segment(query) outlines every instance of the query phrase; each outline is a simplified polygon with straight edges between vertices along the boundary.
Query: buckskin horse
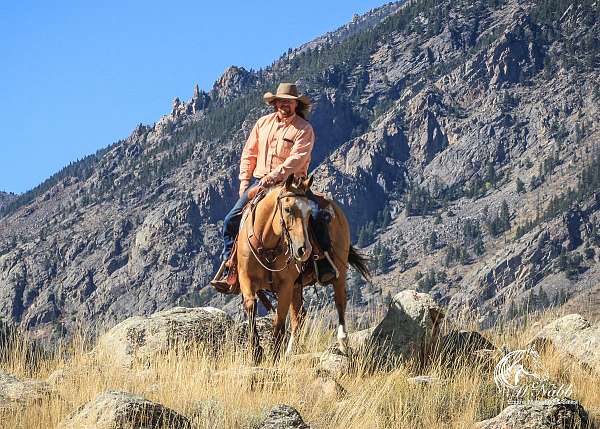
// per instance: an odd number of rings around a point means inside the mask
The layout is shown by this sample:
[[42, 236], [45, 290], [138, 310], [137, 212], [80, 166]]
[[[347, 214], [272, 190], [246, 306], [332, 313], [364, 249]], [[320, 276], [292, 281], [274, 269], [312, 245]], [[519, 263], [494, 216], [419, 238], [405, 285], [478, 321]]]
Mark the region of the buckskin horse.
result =
[[[286, 354], [292, 353], [296, 334], [305, 313], [303, 306], [302, 287], [315, 282], [314, 273], [306, 275], [304, 270], [313, 254], [311, 241], [309, 237], [309, 221], [314, 205], [307, 195], [312, 183], [312, 178], [297, 180], [291, 175], [286, 182], [263, 191], [265, 195], [256, 205], [245, 213], [237, 240], [237, 269], [239, 285], [249, 322], [249, 345], [255, 361], [261, 361], [263, 352], [256, 329], [257, 292], [268, 289], [277, 296], [276, 314], [273, 325], [275, 359], [280, 354], [288, 310], [291, 314], [291, 333]], [[347, 353], [347, 334], [345, 315], [347, 301], [346, 292], [346, 272], [350, 264], [364, 277], [369, 278], [367, 259], [358, 253], [350, 243], [349, 224], [341, 208], [334, 202], [327, 200], [333, 215], [329, 225], [332, 247], [331, 252], [339, 273], [338, 277], [332, 281], [338, 318], [337, 338], [341, 352]]]

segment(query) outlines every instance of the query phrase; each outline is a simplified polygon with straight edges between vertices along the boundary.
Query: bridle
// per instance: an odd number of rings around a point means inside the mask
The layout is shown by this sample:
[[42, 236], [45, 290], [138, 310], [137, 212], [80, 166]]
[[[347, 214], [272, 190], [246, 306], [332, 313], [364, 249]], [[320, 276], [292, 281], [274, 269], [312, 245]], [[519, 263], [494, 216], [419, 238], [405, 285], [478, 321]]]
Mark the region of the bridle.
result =
[[[282, 231], [275, 248], [265, 249], [260, 238], [254, 234], [254, 214], [258, 203], [251, 207], [250, 232], [247, 236], [248, 244], [252, 254], [261, 266], [266, 270], [270, 272], [280, 272], [286, 270], [294, 259], [293, 254], [292, 241], [288, 226], [284, 219], [281, 199], [289, 197], [300, 198], [308, 198], [305, 192], [299, 193], [288, 191], [284, 192], [284, 189], [281, 189], [277, 197], [276, 206], [271, 219], [272, 224], [277, 213], [280, 212], [280, 224]], [[283, 267], [279, 268], [271, 268], [266, 265], [273, 265], [277, 259], [282, 253], [277, 252], [282, 248], [282, 241], [286, 243], [284, 255], [288, 255], [286, 261]], [[252, 243], [253, 237], [260, 247], [256, 248]], [[264, 257], [266, 262], [262, 261], [261, 254], [270, 254], [270, 257], [266, 255]], [[295, 261], [294, 264], [299, 274], [301, 270]]]

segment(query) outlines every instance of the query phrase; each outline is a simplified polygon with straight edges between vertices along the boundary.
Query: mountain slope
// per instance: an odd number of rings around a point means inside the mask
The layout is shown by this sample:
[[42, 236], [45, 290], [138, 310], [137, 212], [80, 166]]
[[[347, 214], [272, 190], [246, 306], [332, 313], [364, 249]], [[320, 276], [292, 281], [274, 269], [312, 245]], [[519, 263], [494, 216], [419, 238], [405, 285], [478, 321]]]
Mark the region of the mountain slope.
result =
[[595, 195], [600, 184], [597, 151], [599, 105], [598, 3], [583, 1], [570, 6], [558, 1], [527, 2], [519, 1], [437, 2], [423, 0], [381, 9], [367, 24], [350, 32], [346, 27], [286, 54], [266, 69], [254, 73], [234, 66], [226, 71], [208, 94], [196, 88], [190, 101], [174, 100], [172, 111], [152, 126], [139, 125], [129, 137], [63, 170], [32, 192], [22, 195], [4, 208], [0, 224], [0, 316], [16, 321], [44, 338], [62, 335], [81, 325], [103, 329], [132, 314], [145, 314], [174, 305], [218, 305], [237, 311], [237, 300], [227, 302], [207, 287], [220, 251], [220, 221], [236, 198], [238, 161], [242, 145], [256, 118], [268, 111], [260, 99], [281, 80], [295, 80], [315, 101], [311, 120], [318, 136], [312, 164], [316, 174], [315, 187], [331, 194], [347, 211], [357, 243], [374, 256], [375, 282], [367, 286], [353, 276], [348, 284], [352, 304], [358, 306], [415, 284], [431, 293], [454, 313], [478, 314], [481, 324], [491, 324], [499, 317], [514, 317], [524, 310], [562, 302], [597, 285], [598, 207]]

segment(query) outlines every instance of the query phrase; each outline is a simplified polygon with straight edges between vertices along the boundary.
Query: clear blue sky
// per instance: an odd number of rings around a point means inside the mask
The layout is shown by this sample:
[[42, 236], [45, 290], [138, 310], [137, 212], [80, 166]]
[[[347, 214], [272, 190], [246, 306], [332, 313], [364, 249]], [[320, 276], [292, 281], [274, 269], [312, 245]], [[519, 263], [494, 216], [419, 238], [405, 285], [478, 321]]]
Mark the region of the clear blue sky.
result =
[[207, 91], [228, 66], [235, 65], [258, 69], [269, 64], [290, 47], [295, 47], [349, 21], [354, 13], [362, 13], [387, 2], [372, 0], [309, 0], [288, 2], [262, 1], [180, 1], [176, 2], [138, 1], [10, 1], [0, 1], [0, 190], [20, 193], [33, 187], [68, 163], [127, 136], [138, 123], [152, 123], [169, 111], [173, 97], [189, 100], [195, 83]]

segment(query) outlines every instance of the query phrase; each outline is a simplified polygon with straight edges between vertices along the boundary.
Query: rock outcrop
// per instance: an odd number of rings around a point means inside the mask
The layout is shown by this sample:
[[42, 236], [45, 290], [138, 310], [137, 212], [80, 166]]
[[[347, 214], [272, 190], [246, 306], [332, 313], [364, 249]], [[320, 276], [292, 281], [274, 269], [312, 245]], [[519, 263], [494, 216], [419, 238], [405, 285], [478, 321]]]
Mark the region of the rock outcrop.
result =
[[286, 405], [277, 405], [271, 409], [263, 422], [259, 424], [258, 429], [309, 429], [309, 426], [305, 424], [299, 412], [293, 407]]
[[133, 429], [153, 429], [166, 427], [174, 429], [191, 429], [191, 422], [184, 416], [168, 408], [138, 396], [123, 392], [109, 391], [98, 396], [93, 400], [85, 404], [62, 420], [58, 425], [58, 429], [83, 429], [87, 428], [104, 429], [128, 428]]
[[301, 92], [313, 98], [312, 122], [317, 138], [310, 169], [315, 172], [314, 190], [326, 192], [338, 201], [349, 218], [353, 242], [377, 260], [372, 288], [359, 280], [360, 299], [351, 300], [351, 306], [377, 305], [428, 275], [419, 287], [447, 307], [452, 316], [469, 315], [485, 327], [502, 318], [518, 317], [525, 308], [551, 306], [583, 295], [600, 281], [598, 228], [600, 211], [597, 177], [586, 167], [596, 165], [595, 145], [600, 127], [600, 75], [594, 64], [600, 24], [596, 9], [586, 3], [568, 11], [566, 2], [515, 1], [463, 3], [446, 0], [432, 4], [420, 0], [409, 3], [390, 3], [359, 17], [341, 28], [289, 52], [261, 71], [230, 67], [207, 93], [195, 87], [190, 99], [178, 98], [154, 124], [136, 126], [131, 135], [77, 162], [0, 208], [0, 316], [50, 341], [73, 333], [83, 322], [91, 335], [104, 332], [133, 314], [147, 315], [175, 306], [218, 306], [238, 313], [236, 302], [218, 295], [208, 286], [219, 260], [221, 221], [237, 198], [239, 153], [257, 118], [271, 110], [261, 98], [266, 89], [274, 90], [279, 82], [296, 77]]
[[512, 405], [506, 408], [497, 416], [491, 419], [480, 422], [475, 426], [478, 429], [519, 429], [523, 428], [534, 429], [588, 429], [589, 418], [587, 413], [584, 409], [577, 401], [567, 400], [547, 400], [532, 404], [518, 405]]
[[387, 366], [394, 363], [398, 360], [404, 360], [414, 357], [422, 363], [437, 340], [440, 325], [444, 315], [439, 305], [434, 301], [430, 295], [412, 290], [406, 290], [393, 297], [386, 315], [373, 331], [369, 346], [373, 348], [372, 354], [375, 359], [379, 359], [378, 365]]
[[439, 341], [435, 346], [436, 350], [442, 362], [451, 365], [463, 365], [465, 361], [473, 363], [489, 363], [487, 353], [493, 353], [498, 349], [491, 342], [480, 333], [476, 331], [457, 330], [453, 330], [448, 333], [439, 337]]
[[541, 349], [551, 347], [564, 356], [574, 360], [587, 368], [600, 374], [600, 325], [593, 325], [588, 321], [578, 314], [571, 314], [560, 318], [548, 324], [541, 329], [531, 341], [530, 345]]
[[117, 365], [124, 366], [130, 366], [136, 362], [143, 362], [169, 352], [173, 352], [204, 348], [209, 351], [217, 351], [224, 342], [227, 335], [233, 324], [232, 320], [226, 313], [219, 309], [207, 307], [199, 308], [189, 308], [177, 307], [172, 309], [159, 312], [147, 317], [137, 316], [124, 320], [99, 338], [95, 351], [96, 355]]
[[26, 379], [22, 380], [9, 374], [0, 371], [0, 409], [7, 408], [12, 408], [25, 406], [30, 403], [44, 399], [54, 392], [51, 386], [47, 383], [42, 381]]

